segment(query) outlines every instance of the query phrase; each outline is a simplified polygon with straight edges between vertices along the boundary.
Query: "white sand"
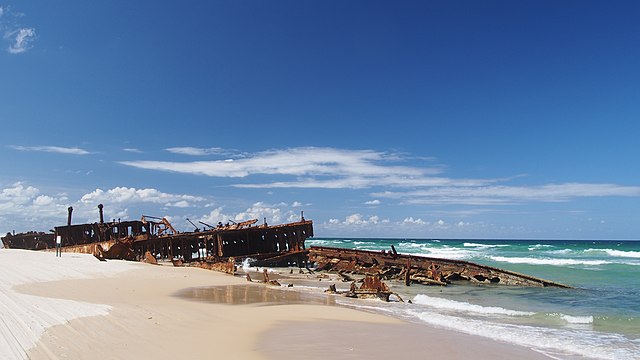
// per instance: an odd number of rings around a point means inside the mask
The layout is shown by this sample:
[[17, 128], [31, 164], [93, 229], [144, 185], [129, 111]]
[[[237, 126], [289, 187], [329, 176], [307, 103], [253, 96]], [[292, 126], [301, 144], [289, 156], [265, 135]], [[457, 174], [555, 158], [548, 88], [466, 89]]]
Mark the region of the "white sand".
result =
[[[186, 300], [174, 295], [184, 288], [205, 288], [213, 286], [247, 285], [244, 279], [212, 271], [195, 268], [150, 265], [119, 261], [98, 262], [93, 256], [64, 254], [61, 259], [50, 253], [0, 249], [0, 298], [1, 320], [0, 359], [168, 359], [184, 358], [285, 359], [353, 359], [366, 358], [429, 357], [441, 359], [546, 359], [542, 355], [526, 349], [477, 337], [405, 323], [397, 319], [336, 306], [297, 304], [283, 304], [267, 306], [249, 305], [234, 305]], [[255, 295], [230, 293], [221, 301], [229, 303]], [[257, 291], [259, 301], [269, 301], [265, 291]], [[265, 285], [255, 284], [262, 289]]]
[[77, 301], [48, 298], [21, 294], [14, 291], [14, 287], [20, 285], [60, 280], [97, 278], [112, 276], [140, 265], [135, 263], [119, 262], [102, 263], [90, 255], [80, 254], [65, 254], [60, 258], [56, 258], [54, 253], [50, 253], [11, 249], [0, 249], [0, 359], [26, 359], [26, 351], [35, 345], [47, 328], [81, 317], [100, 315], [106, 315], [110, 309], [109, 305], [93, 304]]

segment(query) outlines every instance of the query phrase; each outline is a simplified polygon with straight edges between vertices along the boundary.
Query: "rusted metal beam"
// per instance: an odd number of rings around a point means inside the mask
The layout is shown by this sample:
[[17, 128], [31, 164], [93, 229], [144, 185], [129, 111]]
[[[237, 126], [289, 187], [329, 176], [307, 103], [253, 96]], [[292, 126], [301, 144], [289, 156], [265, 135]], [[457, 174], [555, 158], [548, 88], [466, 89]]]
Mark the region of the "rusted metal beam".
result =
[[474, 283], [512, 285], [518, 286], [555, 287], [569, 288], [570, 286], [502, 269], [460, 260], [454, 260], [407, 255], [392, 253], [313, 246], [309, 250], [309, 260], [316, 263], [319, 269], [350, 273], [370, 275], [379, 275], [386, 279], [404, 280], [406, 285], [411, 281], [435, 285], [445, 285], [457, 280], [466, 280]]

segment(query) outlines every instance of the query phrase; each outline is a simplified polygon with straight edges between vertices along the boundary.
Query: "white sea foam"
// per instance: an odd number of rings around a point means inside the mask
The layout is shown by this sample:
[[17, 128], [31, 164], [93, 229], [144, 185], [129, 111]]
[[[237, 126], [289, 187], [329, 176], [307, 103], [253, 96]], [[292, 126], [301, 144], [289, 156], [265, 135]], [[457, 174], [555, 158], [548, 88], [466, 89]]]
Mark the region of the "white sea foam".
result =
[[245, 258], [242, 263], [242, 267], [243, 271], [247, 272], [251, 270], [250, 262], [253, 261], [257, 260], [255, 259], [249, 258]]
[[529, 251], [533, 251], [543, 249], [547, 249], [555, 246], [547, 244], [537, 244], [532, 246], [531, 245], [528, 249]]
[[307, 239], [306, 241], [306, 245], [309, 246], [318, 246], [327, 245], [331, 243], [331, 242], [327, 240], [313, 239]]
[[548, 265], [560, 266], [573, 265], [585, 265], [594, 266], [610, 264], [613, 262], [602, 260], [592, 260], [570, 259], [537, 258], [521, 257], [511, 257], [495, 256], [491, 256], [490, 259], [494, 261], [511, 263], [518, 264]]
[[561, 359], [566, 356], [577, 355], [589, 358], [604, 359], [635, 359], [640, 357], [640, 344], [631, 342], [623, 336], [615, 334], [604, 334], [596, 332], [580, 330], [544, 328], [532, 326], [496, 323], [476, 319], [445, 315], [438, 312], [407, 310], [407, 314], [435, 326], [450, 329], [465, 333], [507, 342], [531, 348], [543, 352], [547, 351], [562, 354]]
[[487, 248], [503, 247], [507, 247], [511, 245], [505, 244], [486, 244], [472, 243], [468, 243], [466, 242], [462, 245], [465, 247]]
[[531, 316], [535, 314], [534, 312], [529, 312], [507, 309], [499, 307], [489, 307], [463, 302], [436, 297], [426, 296], [428, 295], [419, 294], [414, 297], [413, 302], [416, 304], [425, 305], [433, 308], [457, 311], [460, 311], [482, 315], [496, 315], [519, 316]]
[[455, 247], [451, 247], [447, 245], [443, 246], [436, 246], [426, 243], [403, 242], [398, 244], [398, 250], [399, 252], [417, 256], [422, 256], [438, 258], [457, 259], [467, 259], [473, 256], [474, 252], [470, 250]]
[[558, 249], [560, 250], [555, 250], [547, 251], [547, 253], [552, 254], [568, 254], [574, 251], [571, 249]]
[[573, 316], [562, 314], [560, 314], [560, 317], [568, 323], [573, 324], [592, 324], [594, 320], [593, 316]]
[[625, 251], [610, 249], [586, 249], [585, 252], [600, 252], [608, 254], [610, 256], [615, 257], [636, 258], [640, 258], [640, 252], [638, 251]]
[[421, 249], [420, 248], [421, 252], [409, 252], [410, 255], [438, 258], [451, 259], [458, 259], [458, 260], [471, 258], [475, 254], [471, 251], [457, 248], [444, 248], [429, 248]]

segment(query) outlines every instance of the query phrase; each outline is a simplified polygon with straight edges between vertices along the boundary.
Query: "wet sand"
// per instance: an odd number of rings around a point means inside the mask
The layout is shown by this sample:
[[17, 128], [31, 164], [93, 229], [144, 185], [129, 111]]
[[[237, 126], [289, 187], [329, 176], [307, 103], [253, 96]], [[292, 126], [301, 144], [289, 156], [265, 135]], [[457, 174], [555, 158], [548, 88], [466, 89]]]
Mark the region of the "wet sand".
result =
[[309, 297], [294, 291], [283, 291], [263, 284], [247, 283], [245, 279], [202, 269], [147, 265], [135, 263], [132, 270], [98, 278], [28, 283], [14, 287], [11, 291], [35, 295], [44, 299], [67, 299], [110, 308], [107, 315], [77, 318], [45, 330], [36, 346], [28, 350], [29, 359], [126, 359], [155, 358], [159, 359], [227, 357], [242, 359], [269, 359], [328, 358], [345, 359], [408, 356], [431, 357], [443, 359], [549, 359], [543, 355], [527, 349], [485, 339], [408, 323], [386, 316], [333, 305], [332, 296]]

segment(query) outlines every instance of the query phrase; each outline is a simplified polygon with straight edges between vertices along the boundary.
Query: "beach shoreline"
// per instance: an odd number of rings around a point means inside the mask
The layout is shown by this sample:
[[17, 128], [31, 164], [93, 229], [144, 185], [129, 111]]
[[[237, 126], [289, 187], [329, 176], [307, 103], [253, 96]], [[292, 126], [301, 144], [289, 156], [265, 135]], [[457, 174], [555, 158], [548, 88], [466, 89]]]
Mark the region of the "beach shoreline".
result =
[[[114, 261], [94, 264], [83, 257], [84, 266], [114, 267], [121, 271], [94, 273], [91, 278], [29, 282], [15, 285], [8, 291], [53, 301], [69, 301], [109, 308], [107, 313], [71, 319], [61, 324], [48, 326], [25, 355], [32, 359], [102, 359], [200, 357], [213, 354], [248, 359], [282, 359], [298, 357], [302, 354], [307, 358], [360, 358], [370, 356], [393, 356], [399, 354], [428, 354], [445, 359], [459, 359], [473, 357], [479, 359], [500, 358], [549, 359], [544, 355], [522, 347], [455, 332], [409, 323], [384, 315], [361, 311], [346, 307], [283, 301], [256, 301], [241, 305], [188, 300], [176, 294], [190, 288], [226, 287], [230, 289], [246, 288], [248, 283], [242, 278], [196, 268], [181, 268]], [[45, 269], [56, 265], [56, 258], [40, 252], [37, 256]], [[252, 284], [257, 290], [253, 296], [263, 296], [268, 291], [282, 291], [260, 284]], [[82, 270], [73, 259], [67, 259], [64, 265]], [[234, 302], [234, 292], [228, 290], [229, 302]], [[19, 257], [25, 253], [10, 254]]]

